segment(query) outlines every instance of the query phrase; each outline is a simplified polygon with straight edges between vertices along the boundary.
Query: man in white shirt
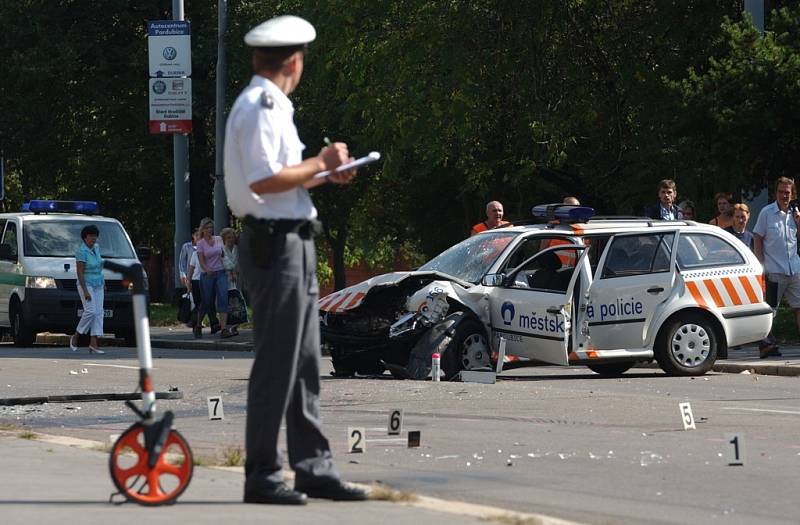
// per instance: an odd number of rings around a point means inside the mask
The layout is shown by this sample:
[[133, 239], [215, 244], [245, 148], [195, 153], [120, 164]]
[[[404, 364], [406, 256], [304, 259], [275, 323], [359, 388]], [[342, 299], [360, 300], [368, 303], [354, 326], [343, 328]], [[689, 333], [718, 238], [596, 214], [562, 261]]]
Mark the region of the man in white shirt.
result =
[[[755, 254], [764, 266], [764, 272], [767, 283], [768, 301], [776, 310], [784, 295], [795, 314], [796, 322], [800, 330], [800, 257], [797, 252], [798, 225], [800, 225], [800, 211], [795, 204], [790, 206], [796, 196], [796, 187], [792, 178], [780, 177], [776, 184], [776, 193], [774, 202], [764, 207], [760, 212], [753, 230]], [[772, 332], [759, 345], [760, 357], [781, 356]]]

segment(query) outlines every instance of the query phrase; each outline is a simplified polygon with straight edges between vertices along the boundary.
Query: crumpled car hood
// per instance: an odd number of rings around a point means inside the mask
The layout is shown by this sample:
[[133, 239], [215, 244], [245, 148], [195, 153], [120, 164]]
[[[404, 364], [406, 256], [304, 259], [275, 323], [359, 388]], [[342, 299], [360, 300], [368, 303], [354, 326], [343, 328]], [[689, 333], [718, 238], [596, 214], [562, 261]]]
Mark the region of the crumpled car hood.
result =
[[318, 308], [323, 311], [330, 312], [338, 312], [353, 309], [359, 306], [370, 291], [376, 288], [396, 285], [409, 277], [418, 276], [431, 276], [439, 279], [452, 280], [466, 286], [471, 286], [471, 284], [439, 272], [425, 271], [411, 271], [407, 272], [397, 272], [384, 274], [373, 277], [362, 282], [321, 298], [318, 302]]

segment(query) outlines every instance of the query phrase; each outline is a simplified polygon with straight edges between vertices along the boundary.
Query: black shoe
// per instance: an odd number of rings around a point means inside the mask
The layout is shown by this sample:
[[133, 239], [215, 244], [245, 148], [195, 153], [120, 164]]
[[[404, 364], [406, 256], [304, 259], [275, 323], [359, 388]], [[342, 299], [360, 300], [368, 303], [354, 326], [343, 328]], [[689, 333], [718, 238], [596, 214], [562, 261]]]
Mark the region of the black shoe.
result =
[[269, 488], [262, 488], [255, 490], [245, 490], [244, 503], [269, 504], [294, 505], [304, 505], [308, 502], [306, 494], [290, 489], [284, 482]]
[[232, 331], [227, 328], [226, 328], [221, 331], [220, 336], [221, 339], [229, 338], [234, 336], [235, 335]]
[[368, 499], [368, 492], [362, 489], [348, 485], [340, 481], [338, 481], [317, 487], [313, 487], [305, 489], [295, 489], [306, 493], [309, 497], [314, 498], [327, 499], [335, 501], [363, 501]]
[[195, 339], [199, 339], [202, 338], [202, 329], [200, 326], [197, 326], [193, 327], [193, 335]]
[[210, 332], [212, 336], [221, 330], [221, 326], [218, 324], [211, 326], [211, 330]]

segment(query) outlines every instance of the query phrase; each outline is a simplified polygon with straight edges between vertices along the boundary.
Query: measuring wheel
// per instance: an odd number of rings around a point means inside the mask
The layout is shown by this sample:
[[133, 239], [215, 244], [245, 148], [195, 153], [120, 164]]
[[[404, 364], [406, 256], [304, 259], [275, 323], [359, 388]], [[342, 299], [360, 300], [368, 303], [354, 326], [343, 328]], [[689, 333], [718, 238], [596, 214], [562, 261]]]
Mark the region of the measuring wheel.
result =
[[184, 491], [188, 486], [193, 472], [193, 459], [191, 449], [182, 435], [175, 429], [169, 430], [160, 453], [155, 461], [151, 460], [151, 454], [145, 444], [146, 426], [141, 423], [135, 423], [122, 434], [112, 447], [109, 465], [112, 479], [119, 492], [130, 501], [140, 504], [153, 506], [173, 503]]

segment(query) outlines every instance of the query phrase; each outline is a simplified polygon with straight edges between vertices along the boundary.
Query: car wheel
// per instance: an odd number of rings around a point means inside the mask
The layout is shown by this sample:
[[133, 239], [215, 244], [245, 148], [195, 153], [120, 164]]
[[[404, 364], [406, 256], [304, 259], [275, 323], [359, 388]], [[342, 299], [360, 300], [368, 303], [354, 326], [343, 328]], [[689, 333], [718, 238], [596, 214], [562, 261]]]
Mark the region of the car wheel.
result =
[[622, 363], [589, 364], [587, 367], [594, 372], [604, 377], [617, 377], [623, 374], [633, 366], [633, 362], [624, 362]]
[[12, 338], [15, 346], [22, 347], [31, 347], [35, 340], [36, 333], [31, 330], [26, 324], [23, 314], [21, 305], [18, 303], [12, 307], [11, 330]]
[[463, 320], [456, 326], [453, 338], [441, 358], [442, 368], [448, 381], [456, 376], [459, 371], [491, 367], [490, 350], [483, 324], [476, 319], [471, 317]]
[[711, 369], [716, 359], [718, 348], [717, 335], [714, 327], [710, 321], [703, 316], [693, 313], [679, 315], [664, 327], [659, 335], [655, 351], [656, 359], [663, 370], [669, 375], [686, 376], [701, 376]]

